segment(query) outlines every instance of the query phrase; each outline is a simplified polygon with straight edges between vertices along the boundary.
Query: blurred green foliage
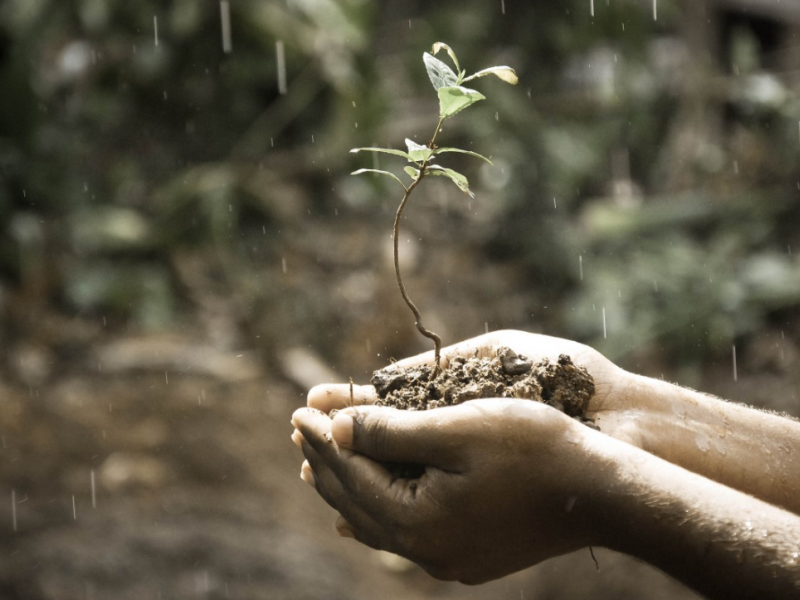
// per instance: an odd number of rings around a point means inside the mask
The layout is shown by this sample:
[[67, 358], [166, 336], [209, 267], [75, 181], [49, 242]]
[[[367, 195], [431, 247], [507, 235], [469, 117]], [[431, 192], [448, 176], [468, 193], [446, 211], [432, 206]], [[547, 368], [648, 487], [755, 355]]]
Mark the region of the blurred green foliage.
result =
[[[520, 256], [537, 300], [557, 308], [550, 331], [587, 340], [616, 358], [648, 342], [666, 347], [681, 360], [729, 351], [730, 344], [800, 303], [800, 269], [790, 249], [797, 247], [800, 103], [790, 80], [762, 60], [761, 40], [744, 24], [731, 31], [729, 45], [697, 56], [685, 32], [692, 27], [685, 3], [660, 2], [656, 21], [649, 3], [596, 2], [594, 18], [586, 0], [523, 3], [466, 1], [382, 3], [368, 0], [231, 1], [232, 53], [222, 51], [219, 2], [97, 0], [7, 0], [0, 7], [0, 268], [4, 285], [32, 303], [58, 303], [67, 312], [110, 315], [148, 327], [170, 327], [187, 301], [172, 262], [185, 249], [207, 249], [235, 293], [247, 298], [247, 310], [270, 316], [272, 302], [289, 301], [299, 322], [319, 310], [318, 300], [255, 275], [264, 265], [281, 266], [285, 231], [302, 232], [304, 219], [344, 207], [368, 220], [383, 212], [380, 182], [344, 182], [355, 165], [342, 149], [366, 145], [400, 146], [407, 130], [432, 130], [417, 108], [430, 90], [419, 57], [439, 38], [458, 48], [461, 61], [476, 68], [508, 63], [520, 74], [519, 88], [498, 88], [484, 114], [448, 126], [448, 144], [486, 149], [498, 167], [473, 186], [490, 213], [492, 235], [473, 240], [499, 261]], [[278, 42], [285, 46], [288, 94], [279, 90]]]

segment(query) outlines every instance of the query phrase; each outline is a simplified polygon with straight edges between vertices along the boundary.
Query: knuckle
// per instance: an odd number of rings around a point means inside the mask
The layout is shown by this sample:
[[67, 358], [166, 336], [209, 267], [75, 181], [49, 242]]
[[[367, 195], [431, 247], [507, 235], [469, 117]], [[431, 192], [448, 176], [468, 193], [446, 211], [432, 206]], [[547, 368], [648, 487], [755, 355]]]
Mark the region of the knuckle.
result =
[[357, 443], [357, 447], [363, 447], [368, 453], [372, 453], [376, 456], [382, 456], [391, 450], [390, 446], [391, 440], [389, 432], [390, 425], [388, 415], [383, 411], [375, 411], [369, 415], [369, 418], [364, 421], [363, 432], [358, 430], [358, 433], [363, 433], [363, 438], [359, 440], [359, 435], [355, 434], [354, 439]]

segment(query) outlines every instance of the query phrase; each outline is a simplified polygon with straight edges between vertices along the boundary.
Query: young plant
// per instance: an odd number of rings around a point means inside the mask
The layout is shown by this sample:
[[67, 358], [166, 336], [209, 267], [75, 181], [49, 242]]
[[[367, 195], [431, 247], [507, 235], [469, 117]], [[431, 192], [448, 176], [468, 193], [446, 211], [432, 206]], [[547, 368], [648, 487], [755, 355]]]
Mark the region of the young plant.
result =
[[[415, 325], [420, 333], [434, 342], [435, 352], [433, 379], [437, 376], [440, 366], [441, 337], [423, 325], [420, 312], [408, 295], [403, 282], [399, 265], [399, 228], [404, 209], [412, 193], [426, 176], [440, 176], [448, 178], [463, 192], [473, 198], [467, 178], [460, 173], [434, 163], [440, 155], [454, 152], [473, 156], [492, 164], [488, 158], [477, 153], [454, 147], [437, 147], [436, 141], [445, 120], [452, 117], [473, 104], [486, 98], [480, 93], [461, 84], [488, 75], [493, 75], [510, 84], [516, 84], [518, 79], [513, 69], [506, 66], [497, 66], [484, 69], [468, 76], [460, 67], [455, 52], [446, 44], [438, 42], [433, 45], [431, 53], [423, 53], [423, 60], [429, 77], [439, 99], [439, 119], [430, 141], [425, 145], [420, 145], [409, 139], [405, 139], [407, 151], [377, 147], [355, 148], [350, 151], [354, 153], [364, 151], [390, 154], [405, 158], [409, 164], [403, 169], [411, 181], [407, 186], [399, 177], [389, 171], [374, 169], [359, 169], [351, 174], [375, 173], [387, 176], [398, 182], [404, 188], [404, 194], [396, 212], [393, 231], [394, 266], [397, 282], [403, 299], [415, 317]], [[455, 65], [455, 71], [434, 56], [441, 50], [445, 50]]]

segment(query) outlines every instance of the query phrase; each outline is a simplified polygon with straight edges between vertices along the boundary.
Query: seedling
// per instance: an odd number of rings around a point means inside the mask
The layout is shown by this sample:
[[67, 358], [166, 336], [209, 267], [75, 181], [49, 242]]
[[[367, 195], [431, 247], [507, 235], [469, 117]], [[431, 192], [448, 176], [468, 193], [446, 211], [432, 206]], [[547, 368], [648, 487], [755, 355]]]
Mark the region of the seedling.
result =
[[[424, 326], [420, 312], [409, 296], [404, 285], [399, 265], [399, 231], [402, 214], [412, 193], [426, 176], [440, 176], [448, 178], [464, 193], [473, 198], [467, 178], [460, 173], [435, 163], [440, 155], [453, 152], [470, 155], [492, 164], [489, 159], [475, 152], [453, 147], [437, 147], [436, 141], [445, 120], [452, 117], [473, 104], [486, 98], [479, 91], [462, 86], [467, 82], [491, 74], [512, 85], [519, 81], [512, 67], [496, 66], [481, 70], [469, 76], [461, 69], [455, 53], [446, 43], [438, 42], [433, 45], [431, 53], [423, 53], [423, 59], [427, 73], [439, 99], [439, 119], [430, 141], [425, 145], [418, 144], [412, 140], [405, 139], [407, 150], [373, 147], [351, 149], [353, 153], [364, 151], [390, 154], [405, 158], [409, 164], [403, 168], [411, 182], [407, 185], [396, 175], [388, 171], [376, 169], [359, 169], [351, 174], [375, 173], [390, 177], [403, 187], [404, 194], [396, 212], [393, 229], [394, 268], [398, 285], [404, 301], [414, 315], [416, 328], [425, 337], [433, 341], [435, 349], [434, 368], [432, 378], [436, 378], [440, 369], [441, 337]], [[455, 70], [434, 56], [442, 50], [446, 51], [455, 66]]]

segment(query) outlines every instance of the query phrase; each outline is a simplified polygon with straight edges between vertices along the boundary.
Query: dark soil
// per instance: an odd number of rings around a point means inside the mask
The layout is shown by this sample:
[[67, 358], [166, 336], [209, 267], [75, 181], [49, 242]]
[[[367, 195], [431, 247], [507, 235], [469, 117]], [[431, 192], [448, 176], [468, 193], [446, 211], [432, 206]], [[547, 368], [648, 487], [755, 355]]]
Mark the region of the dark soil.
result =
[[431, 382], [432, 366], [405, 368], [390, 366], [375, 372], [371, 381], [380, 397], [376, 404], [411, 410], [425, 410], [458, 404], [470, 400], [482, 398], [519, 398], [542, 402], [584, 422], [591, 423], [583, 417], [595, 389], [593, 378], [584, 367], [574, 364], [570, 356], [562, 354], [555, 363], [547, 359], [536, 363], [506, 347], [501, 347], [494, 358], [456, 358]]

